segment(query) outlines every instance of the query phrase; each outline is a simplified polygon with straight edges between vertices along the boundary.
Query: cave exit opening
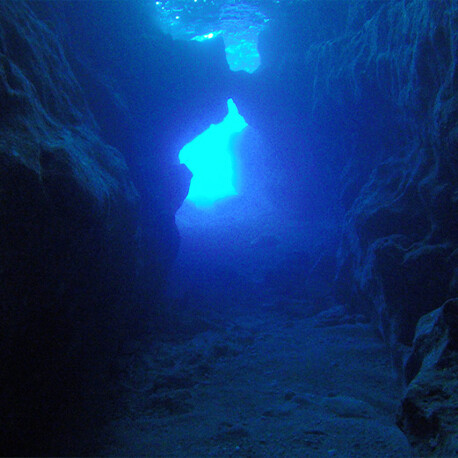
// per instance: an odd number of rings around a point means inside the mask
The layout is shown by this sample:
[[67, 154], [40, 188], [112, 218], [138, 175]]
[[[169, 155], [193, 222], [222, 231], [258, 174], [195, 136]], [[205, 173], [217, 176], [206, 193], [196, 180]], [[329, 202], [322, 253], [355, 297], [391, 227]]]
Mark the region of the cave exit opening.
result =
[[217, 201], [227, 197], [237, 195], [237, 191], [234, 185], [237, 179], [234, 168], [234, 137], [248, 125], [240, 114], [233, 100], [228, 99], [228, 114], [221, 123], [211, 125], [208, 129], [182, 148], [179, 154], [180, 162], [185, 164], [193, 174], [187, 199], [199, 207], [210, 207]]

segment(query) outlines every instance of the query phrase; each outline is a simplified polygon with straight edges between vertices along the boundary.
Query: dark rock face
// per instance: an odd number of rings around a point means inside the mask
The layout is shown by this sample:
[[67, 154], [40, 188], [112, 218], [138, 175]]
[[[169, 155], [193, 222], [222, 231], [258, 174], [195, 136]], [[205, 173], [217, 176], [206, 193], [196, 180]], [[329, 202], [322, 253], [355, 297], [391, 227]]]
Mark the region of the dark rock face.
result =
[[[453, 296], [451, 283], [456, 259], [458, 209], [456, 195], [457, 176], [456, 149], [457, 107], [454, 57], [457, 52], [453, 40], [454, 28], [449, 18], [457, 13], [446, 3], [411, 2], [405, 6], [394, 2], [389, 9], [382, 9], [374, 19], [380, 22], [386, 14], [399, 19], [389, 26], [411, 38], [404, 46], [395, 35], [373, 54], [379, 68], [374, 67], [373, 78], [381, 74], [383, 68], [389, 63], [383, 80], [379, 80], [379, 88], [402, 108], [400, 121], [410, 136], [402, 147], [393, 151], [372, 170], [368, 180], [353, 203], [345, 218], [345, 239], [340, 255], [341, 266], [339, 275], [342, 295], [349, 303], [371, 302], [377, 304], [375, 311], [381, 331], [387, 342], [409, 345], [412, 341], [416, 323], [420, 317]], [[388, 68], [395, 69], [399, 81], [392, 81], [392, 72]]]
[[[54, 35], [21, 2], [3, 2], [0, 6], [0, 138], [0, 269], [1, 273], [0, 302], [2, 311], [0, 353], [2, 361], [0, 411], [3, 419], [0, 437], [0, 454], [38, 454], [61, 451], [54, 442], [59, 435], [68, 433], [78, 415], [85, 415], [90, 404], [98, 399], [90, 393], [97, 393], [107, 381], [107, 374], [126, 325], [135, 282], [138, 220], [138, 195], [129, 178], [127, 168], [120, 153], [100, 140], [81, 91]], [[100, 418], [86, 418], [87, 426], [94, 427]], [[79, 441], [81, 423], [74, 431], [74, 440]]]
[[87, 99], [104, 141], [118, 149], [126, 160], [131, 178], [140, 196], [141, 240], [145, 278], [142, 284], [158, 286], [175, 256], [178, 248], [178, 235], [174, 221], [174, 215], [186, 196], [192, 174], [177, 163], [180, 149], [212, 124], [222, 121], [227, 112], [229, 68], [226, 61], [223, 40], [211, 40], [205, 43], [172, 41], [170, 37], [161, 33], [155, 23], [153, 5], [147, 1], [132, 2], [116, 1], [92, 3], [88, 2], [69, 1], [65, 2], [34, 2], [33, 7], [44, 20], [51, 21], [63, 44], [66, 54]]
[[456, 456], [458, 452], [458, 436], [456, 428], [456, 421], [458, 414], [458, 299], [451, 299], [441, 307], [422, 317], [417, 326], [413, 347], [413, 351], [406, 363], [406, 375], [409, 385], [400, 409], [398, 423], [403, 430], [422, 455]]
[[220, 42], [206, 48], [197, 44], [173, 43], [153, 28], [145, 36], [144, 2], [76, 2], [7, 2], [0, 3], [0, 302], [2, 312], [0, 342], [1, 417], [0, 454], [53, 455], [92, 453], [89, 445], [109, 412], [109, 396], [116, 369], [116, 360], [125, 342], [143, 330], [163, 283], [165, 273], [179, 245], [173, 216], [187, 194], [191, 172], [177, 164], [178, 151], [185, 142], [225, 115], [226, 94], [209, 70], [211, 66], [228, 72]]

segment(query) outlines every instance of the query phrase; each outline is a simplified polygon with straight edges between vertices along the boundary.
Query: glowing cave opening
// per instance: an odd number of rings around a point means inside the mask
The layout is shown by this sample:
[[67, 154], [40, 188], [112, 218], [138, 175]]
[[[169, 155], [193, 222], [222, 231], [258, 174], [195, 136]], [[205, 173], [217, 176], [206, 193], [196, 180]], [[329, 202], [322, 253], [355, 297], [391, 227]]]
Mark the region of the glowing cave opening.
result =
[[234, 184], [234, 178], [232, 140], [234, 134], [241, 132], [247, 125], [243, 117], [239, 114], [236, 106], [232, 99], [228, 99], [228, 114], [222, 122], [216, 125], [212, 125], [204, 132], [181, 149], [179, 156], [180, 162], [186, 164], [193, 174], [187, 199], [200, 207], [210, 206], [217, 200], [237, 194]]

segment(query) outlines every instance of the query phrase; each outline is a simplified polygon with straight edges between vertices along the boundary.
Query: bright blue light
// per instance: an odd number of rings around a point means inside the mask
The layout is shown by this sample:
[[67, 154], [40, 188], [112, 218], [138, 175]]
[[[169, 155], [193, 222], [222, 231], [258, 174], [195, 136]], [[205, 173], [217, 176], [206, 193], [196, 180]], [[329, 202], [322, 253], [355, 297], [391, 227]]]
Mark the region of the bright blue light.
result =
[[227, 35], [224, 39], [226, 48], [225, 49], [227, 61], [231, 70], [234, 71], [238, 71], [243, 70], [249, 73], [253, 73], [260, 65], [260, 57], [257, 48], [257, 39], [244, 39], [238, 36], [231, 36]]
[[231, 146], [231, 139], [234, 134], [243, 130], [247, 125], [243, 117], [239, 114], [236, 106], [232, 99], [228, 99], [228, 114], [220, 124], [212, 125], [204, 132], [189, 143], [181, 150], [179, 156], [180, 162], [186, 164], [193, 174], [190, 188], [187, 198], [199, 206], [210, 206], [218, 199], [237, 194], [233, 184], [233, 168]]

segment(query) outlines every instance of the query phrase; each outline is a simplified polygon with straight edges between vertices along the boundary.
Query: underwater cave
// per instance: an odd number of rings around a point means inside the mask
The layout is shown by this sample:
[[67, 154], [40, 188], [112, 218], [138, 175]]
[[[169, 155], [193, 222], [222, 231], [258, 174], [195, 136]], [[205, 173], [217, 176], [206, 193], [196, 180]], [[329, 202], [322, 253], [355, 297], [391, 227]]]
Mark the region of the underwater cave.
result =
[[455, 1], [403, 0], [149, 0], [92, 2], [3, 0], [0, 4], [0, 258], [1, 456], [296, 457], [359, 457], [458, 456], [458, 186], [457, 5]]

